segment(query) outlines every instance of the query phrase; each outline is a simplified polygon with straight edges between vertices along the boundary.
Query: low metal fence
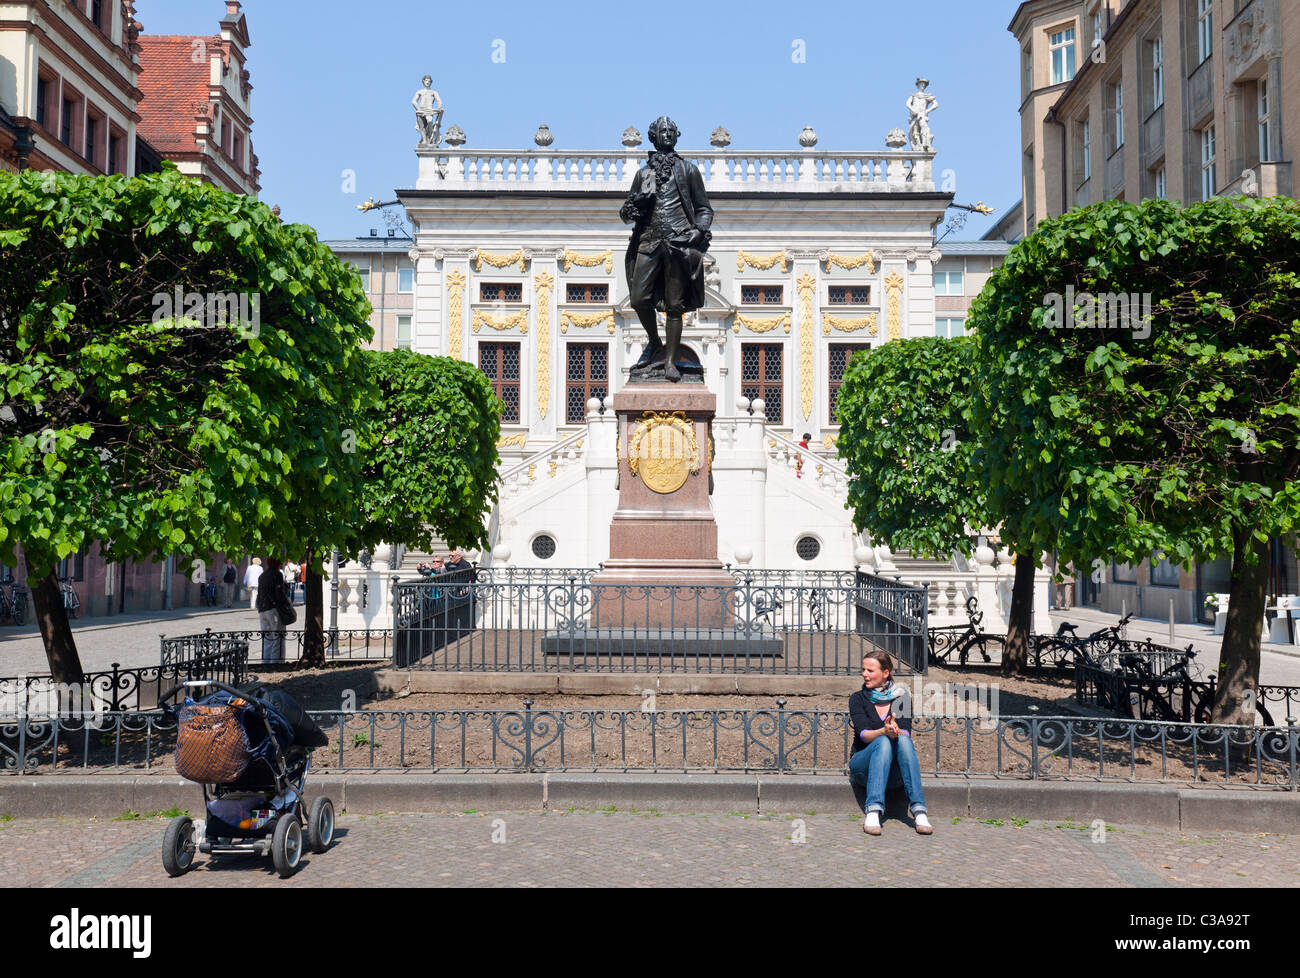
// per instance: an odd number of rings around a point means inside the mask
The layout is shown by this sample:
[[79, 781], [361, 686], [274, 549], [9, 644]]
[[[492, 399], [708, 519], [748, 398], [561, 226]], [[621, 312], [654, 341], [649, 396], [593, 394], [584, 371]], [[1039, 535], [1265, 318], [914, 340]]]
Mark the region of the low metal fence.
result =
[[201, 647], [193, 646], [182, 656], [161, 662], [159, 666], [124, 668], [115, 662], [110, 670], [85, 672], [83, 682], [74, 686], [56, 683], [49, 674], [0, 679], [0, 715], [57, 713], [71, 711], [101, 713], [136, 710], [152, 710], [157, 706], [159, 694], [186, 680], [209, 679], [237, 686], [247, 680], [248, 642], [237, 636], [214, 636]]
[[[845, 776], [854, 738], [849, 715], [843, 711], [787, 710], [783, 699], [773, 709], [660, 711], [535, 709], [531, 699], [521, 709], [327, 712], [312, 713], [331, 741], [315, 755], [319, 768], [337, 771], [407, 770], [435, 773], [592, 772], [775, 773]], [[988, 718], [916, 715], [911, 730], [924, 776], [1038, 780], [1142, 782], [1297, 791], [1300, 733], [1294, 725], [1284, 728], [1238, 727], [1059, 717]], [[26, 718], [0, 726], [0, 769], [8, 772], [166, 769], [175, 744], [175, 727], [160, 712], [107, 714], [96, 719]]]
[[406, 582], [395, 585], [395, 665], [406, 668], [459, 671], [750, 672], [848, 676], [858, 673], [863, 653], [879, 648], [897, 655], [905, 665], [925, 671], [925, 590], [891, 582], [860, 581], [844, 585], [767, 584], [747, 578], [733, 586], [635, 586], [598, 584], [575, 577], [563, 583], [511, 584], [470, 579], [450, 582], [441, 577], [431, 581]]
[[[274, 631], [252, 630], [216, 632], [209, 629], [201, 634], [172, 637], [160, 636], [162, 664], [184, 661], [210, 647], [213, 642], [242, 642], [248, 646], [248, 662], [255, 664], [269, 664], [300, 661], [304, 656], [305, 631]], [[393, 629], [326, 629], [326, 661], [385, 662], [393, 657]]]

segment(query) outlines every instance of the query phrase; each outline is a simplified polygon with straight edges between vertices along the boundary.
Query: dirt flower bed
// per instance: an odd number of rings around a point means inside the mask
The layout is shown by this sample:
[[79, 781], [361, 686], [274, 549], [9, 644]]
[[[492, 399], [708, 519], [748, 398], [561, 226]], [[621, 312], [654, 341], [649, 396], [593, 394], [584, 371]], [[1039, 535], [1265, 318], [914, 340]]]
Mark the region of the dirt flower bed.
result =
[[[529, 759], [536, 770], [762, 771], [777, 768], [834, 775], [843, 773], [854, 736], [844, 711], [857, 681], [846, 676], [844, 695], [788, 696], [780, 714], [774, 697], [658, 694], [651, 704], [639, 696], [535, 695], [527, 712], [522, 694], [419, 694], [383, 697], [375, 691], [374, 667], [338, 666], [324, 670], [259, 671], [256, 679], [267, 688], [282, 688], [310, 710], [330, 711], [320, 719], [331, 745], [314, 753], [315, 770], [512, 771]], [[1090, 719], [1022, 721], [999, 727], [992, 717], [1056, 717], [1068, 715], [1074, 680], [1058, 673], [1010, 680], [981, 670], [942, 669], [921, 678], [900, 677], [915, 693], [914, 740], [924, 773], [984, 775], [1105, 778], [1269, 785], [1287, 780], [1287, 744], [1273, 741], [1236, 748], [1202, 735], [1194, 744], [1188, 728], [1098, 722]], [[124, 717], [110, 728], [28, 732], [26, 747], [47, 771], [57, 755], [59, 770], [171, 770], [174, 734], [141, 717]], [[14, 745], [0, 737], [0, 766]]]

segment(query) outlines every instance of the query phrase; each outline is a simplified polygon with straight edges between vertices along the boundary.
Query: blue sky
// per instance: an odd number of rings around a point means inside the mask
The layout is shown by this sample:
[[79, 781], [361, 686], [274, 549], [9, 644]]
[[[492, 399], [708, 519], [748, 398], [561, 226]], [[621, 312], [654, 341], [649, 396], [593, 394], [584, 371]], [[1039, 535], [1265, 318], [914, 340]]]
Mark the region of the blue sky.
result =
[[[246, 0], [244, 7], [253, 44], [248, 53], [253, 85], [254, 144], [262, 170], [262, 200], [281, 206], [286, 220], [313, 224], [325, 238], [361, 235], [381, 222], [354, 209], [366, 197], [384, 200], [415, 183], [417, 138], [410, 102], [423, 74], [431, 73], [446, 110], [443, 129], [459, 123], [473, 148], [528, 148], [539, 123], [549, 124], [557, 148], [618, 149], [622, 130], [633, 124], [644, 134], [652, 118], [667, 112], [682, 128], [682, 148], [703, 147], [719, 123], [732, 132], [732, 149], [793, 149], [804, 125], [815, 127], [823, 149], [879, 150], [889, 128], [906, 126], [905, 101], [918, 74], [928, 77], [940, 106], [931, 119], [938, 154], [935, 171], [952, 170], [958, 202], [987, 201], [995, 217], [975, 217], [954, 237], [977, 238], [1020, 196], [1017, 49], [1006, 28], [1017, 4], [1008, 0], [931, 0], [923, 4], [858, 0], [854, 3], [611, 3], [442, 3], [435, 0]], [[225, 9], [222, 0], [135, 0], [146, 33], [212, 34]], [[356, 194], [343, 193], [344, 170], [356, 171]], [[807, 60], [792, 60], [799, 40]]]

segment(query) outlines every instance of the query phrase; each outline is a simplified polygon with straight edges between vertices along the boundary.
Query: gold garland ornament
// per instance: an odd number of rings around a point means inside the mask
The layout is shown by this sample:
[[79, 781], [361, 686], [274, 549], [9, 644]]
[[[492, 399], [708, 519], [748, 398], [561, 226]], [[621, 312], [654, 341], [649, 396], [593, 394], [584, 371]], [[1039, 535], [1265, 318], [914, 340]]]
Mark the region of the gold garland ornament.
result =
[[870, 251], [854, 256], [843, 255], [828, 251], [827, 258], [823, 260], [828, 272], [833, 265], [846, 270], [852, 270], [866, 264], [868, 274], [875, 274], [874, 251]]
[[525, 309], [503, 317], [495, 317], [476, 308], [473, 312], [473, 332], [478, 334], [484, 325], [498, 331], [502, 331], [518, 327], [523, 334], [527, 334], [528, 328], [527, 317], [529, 312]]
[[788, 265], [787, 254], [785, 250], [764, 256], [741, 250], [737, 254], [737, 272], [743, 272], [746, 265], [756, 269], [763, 270], [771, 269], [779, 263], [783, 274], [788, 272]]
[[884, 280], [884, 286], [888, 296], [888, 338], [892, 340], [901, 338], [901, 298], [905, 281], [902, 275], [896, 271], [892, 271]]
[[527, 435], [523, 432], [517, 433], [501, 437], [497, 444], [498, 448], [514, 446], [521, 448], [524, 446]]
[[446, 276], [448, 293], [450, 342], [449, 351], [451, 357], [458, 360], [462, 358], [463, 308], [463, 299], [466, 276], [458, 269], [453, 269]]
[[872, 336], [877, 335], [877, 317], [874, 313], [862, 318], [846, 319], [823, 314], [824, 335], [830, 335], [833, 329], [843, 332], [855, 332], [867, 329]]
[[813, 353], [813, 300], [816, 290], [816, 277], [806, 272], [797, 279], [796, 285], [800, 294], [801, 318], [800, 338], [801, 346], [800, 355], [801, 385], [803, 417], [808, 419], [812, 417], [814, 398]]
[[493, 253], [477, 250], [475, 261], [475, 272], [481, 272], [484, 261], [495, 268], [504, 268], [517, 263], [518, 271], [522, 274], [525, 270], [525, 259], [523, 249], [519, 249], [509, 254]]
[[733, 332], [739, 334], [742, 325], [753, 333], [765, 333], [782, 326], [787, 334], [791, 331], [790, 317], [789, 313], [774, 317], [754, 317], [738, 313], [734, 315]]
[[544, 271], [534, 276], [534, 282], [537, 295], [536, 301], [537, 315], [537, 337], [538, 408], [540, 417], [545, 419], [548, 410], [550, 377], [551, 373], [549, 313], [550, 303], [550, 290], [554, 283], [551, 275]]
[[640, 476], [644, 484], [658, 494], [670, 494], [680, 489], [691, 475], [697, 475], [700, 470], [700, 452], [694, 424], [688, 420], [682, 411], [670, 413], [645, 412], [629, 440], [628, 451], [628, 462], [631, 473]]
[[565, 249], [562, 261], [564, 272], [569, 272], [572, 264], [584, 267], [595, 267], [603, 264], [605, 273], [610, 275], [613, 270], [613, 254], [612, 249], [600, 253], [584, 254]]
[[616, 320], [613, 312], [601, 312], [586, 314], [563, 311], [561, 315], [561, 322], [560, 333], [566, 334], [571, 326], [577, 328], [592, 328], [602, 325], [607, 325], [609, 334], [613, 335], [616, 330]]
[[826, 451], [834, 450], [837, 442], [837, 436], [830, 434], [826, 434], [823, 440]]

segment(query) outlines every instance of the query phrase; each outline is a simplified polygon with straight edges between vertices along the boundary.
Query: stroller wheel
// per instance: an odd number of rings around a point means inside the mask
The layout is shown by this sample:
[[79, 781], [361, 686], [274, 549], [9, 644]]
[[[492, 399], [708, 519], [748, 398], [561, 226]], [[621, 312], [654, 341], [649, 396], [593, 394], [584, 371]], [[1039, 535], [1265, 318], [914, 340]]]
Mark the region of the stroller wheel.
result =
[[326, 797], [318, 797], [312, 804], [305, 830], [308, 845], [312, 852], [318, 854], [326, 851], [333, 839], [335, 823], [335, 813], [331, 800]]
[[302, 824], [296, 814], [286, 814], [280, 818], [276, 825], [272, 843], [272, 854], [275, 867], [281, 878], [288, 878], [296, 872], [302, 856], [304, 842]]
[[187, 816], [178, 816], [171, 821], [165, 833], [162, 848], [162, 856], [164, 867], [169, 876], [174, 878], [185, 874], [192, 868], [196, 849], [194, 828], [192, 819]]

